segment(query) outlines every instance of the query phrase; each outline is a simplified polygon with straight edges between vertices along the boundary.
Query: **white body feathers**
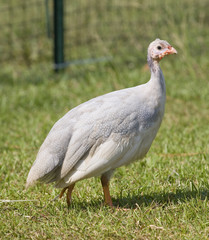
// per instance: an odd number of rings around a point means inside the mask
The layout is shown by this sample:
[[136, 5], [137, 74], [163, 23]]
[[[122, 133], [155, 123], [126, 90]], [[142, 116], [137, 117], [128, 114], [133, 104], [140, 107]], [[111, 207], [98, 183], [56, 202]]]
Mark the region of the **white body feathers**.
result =
[[144, 157], [148, 151], [156, 135], [161, 123], [164, 114], [165, 96], [165, 85], [163, 76], [161, 70], [159, 75], [145, 84], [132, 88], [125, 89], [113, 92], [90, 100], [71, 110], [54, 125], [41, 147], [38, 153], [37, 158], [29, 173], [27, 181], [27, 186], [38, 180], [46, 182], [56, 181], [56, 186], [62, 188], [81, 179], [99, 175]]
[[151, 72], [151, 79], [145, 84], [135, 87], [112, 92], [92, 99], [74, 108], [56, 122], [43, 143], [39, 151], [35, 162], [30, 170], [27, 180], [27, 187], [37, 181], [46, 182], [55, 182], [55, 187], [64, 188], [82, 179], [105, 174], [109, 178], [111, 174], [116, 168], [130, 163], [145, 156], [149, 149], [157, 133], [164, 115], [164, 111], [166, 94], [164, 78], [158, 62], [166, 55], [178, 52], [164, 40], [157, 39], [149, 45], [148, 52], [148, 62]]

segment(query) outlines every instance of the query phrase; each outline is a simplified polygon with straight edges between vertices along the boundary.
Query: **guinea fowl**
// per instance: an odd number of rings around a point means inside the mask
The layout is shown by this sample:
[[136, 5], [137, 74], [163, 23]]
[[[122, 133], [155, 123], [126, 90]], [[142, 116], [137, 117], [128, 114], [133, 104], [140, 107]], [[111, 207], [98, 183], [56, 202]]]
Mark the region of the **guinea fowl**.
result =
[[149, 45], [147, 61], [151, 72], [151, 79], [145, 84], [134, 87], [116, 91], [94, 98], [74, 108], [67, 113], [59, 120], [54, 125], [40, 148], [35, 161], [28, 175], [26, 187], [30, 186], [37, 181], [48, 183], [55, 182], [55, 187], [63, 189], [60, 194], [60, 198], [67, 190], [67, 204], [70, 205], [71, 201], [71, 194], [76, 182], [80, 180], [96, 176], [101, 176], [101, 181], [103, 189], [105, 203], [110, 206], [113, 206], [109, 191], [109, 181], [115, 169], [123, 165], [126, 165], [144, 157], [148, 151], [157, 133], [163, 119], [166, 96], [166, 92], [165, 83], [162, 71], [159, 65], [159, 61], [165, 56], [171, 54], [176, 54], [177, 52], [169, 43], [163, 40], [157, 39]]

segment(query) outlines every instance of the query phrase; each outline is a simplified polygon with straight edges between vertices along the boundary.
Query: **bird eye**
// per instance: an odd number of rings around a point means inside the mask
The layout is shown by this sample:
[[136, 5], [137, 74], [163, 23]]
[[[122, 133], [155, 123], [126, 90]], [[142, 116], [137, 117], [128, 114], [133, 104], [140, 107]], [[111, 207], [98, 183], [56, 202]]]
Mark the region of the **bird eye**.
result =
[[157, 46], [157, 49], [160, 50], [163, 48], [161, 46]]

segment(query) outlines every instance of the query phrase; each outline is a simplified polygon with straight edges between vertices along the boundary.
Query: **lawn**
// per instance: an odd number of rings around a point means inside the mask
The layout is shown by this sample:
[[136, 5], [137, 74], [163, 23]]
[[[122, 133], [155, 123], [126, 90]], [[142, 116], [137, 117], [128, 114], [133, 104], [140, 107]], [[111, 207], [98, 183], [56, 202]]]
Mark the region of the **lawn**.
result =
[[[55, 75], [46, 63], [41, 64], [35, 63], [28, 68], [17, 62], [6, 62], [1, 64], [0, 75], [0, 208], [0, 239], [157, 239], [209, 239], [209, 87], [209, 53], [207, 49], [209, 45], [209, 6], [206, 0], [197, 2], [186, 0], [181, 2], [177, 1], [177, 6], [179, 11], [175, 11], [173, 1], [168, 1], [166, 6], [162, 5], [161, 13], [165, 12], [170, 17], [165, 21], [165, 16], [155, 13], [153, 17], [160, 27], [152, 26], [147, 17], [148, 12], [160, 11], [160, 5], [155, 1], [149, 1], [141, 8], [144, 12], [141, 17], [144, 21], [148, 34], [137, 41], [141, 46], [137, 57], [122, 61], [119, 56], [109, 62], [77, 66], [73, 66]], [[167, 98], [165, 116], [157, 136], [150, 150], [144, 159], [128, 166], [117, 169], [110, 183], [110, 190], [116, 210], [103, 205], [103, 194], [99, 178], [92, 178], [78, 182], [75, 187], [72, 206], [68, 209], [66, 203], [65, 198], [53, 200], [59, 193], [59, 189], [54, 189], [52, 185], [37, 185], [26, 190], [25, 185], [27, 175], [41, 144], [54, 123], [70, 109], [91, 98], [111, 91], [141, 84], [149, 80], [150, 74], [146, 66], [146, 50], [150, 41], [157, 37], [167, 39], [177, 50], [179, 55], [166, 57], [162, 61], [161, 66], [166, 80]]]

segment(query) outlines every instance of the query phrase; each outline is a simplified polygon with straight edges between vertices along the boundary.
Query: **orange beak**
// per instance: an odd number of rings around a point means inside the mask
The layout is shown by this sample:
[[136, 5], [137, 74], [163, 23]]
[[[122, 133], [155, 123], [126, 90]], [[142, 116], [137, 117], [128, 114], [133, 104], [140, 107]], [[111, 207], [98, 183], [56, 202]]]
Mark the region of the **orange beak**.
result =
[[168, 55], [173, 54], [177, 54], [177, 53], [176, 49], [171, 46], [168, 46], [167, 50], [165, 51], [159, 56], [160, 60], [165, 56]]

